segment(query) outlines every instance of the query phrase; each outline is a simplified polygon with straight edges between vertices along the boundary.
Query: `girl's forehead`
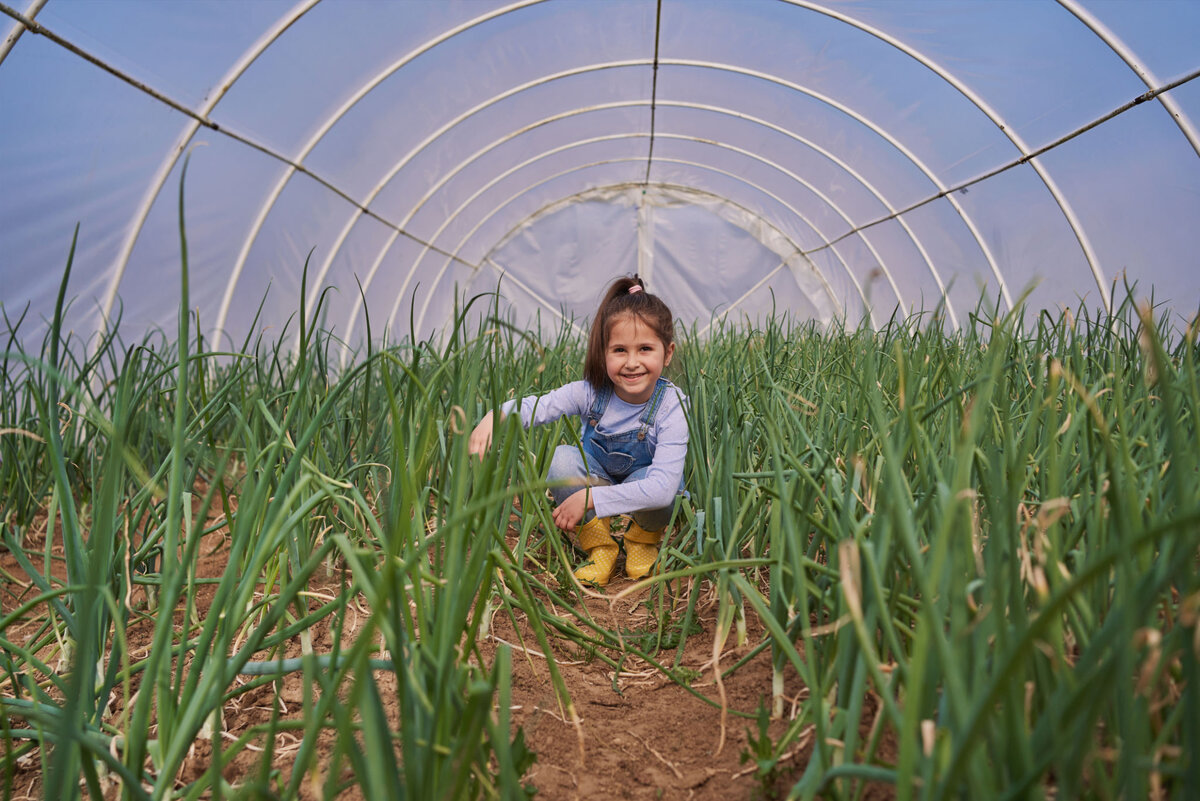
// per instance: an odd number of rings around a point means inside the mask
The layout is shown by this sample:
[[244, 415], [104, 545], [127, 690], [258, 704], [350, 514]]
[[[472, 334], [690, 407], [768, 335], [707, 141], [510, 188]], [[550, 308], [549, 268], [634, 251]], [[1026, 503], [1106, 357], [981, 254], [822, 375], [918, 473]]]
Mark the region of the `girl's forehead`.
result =
[[619, 340], [643, 340], [648, 339], [659, 340], [658, 335], [654, 328], [636, 314], [630, 313], [624, 313], [610, 318], [607, 328], [608, 341]]

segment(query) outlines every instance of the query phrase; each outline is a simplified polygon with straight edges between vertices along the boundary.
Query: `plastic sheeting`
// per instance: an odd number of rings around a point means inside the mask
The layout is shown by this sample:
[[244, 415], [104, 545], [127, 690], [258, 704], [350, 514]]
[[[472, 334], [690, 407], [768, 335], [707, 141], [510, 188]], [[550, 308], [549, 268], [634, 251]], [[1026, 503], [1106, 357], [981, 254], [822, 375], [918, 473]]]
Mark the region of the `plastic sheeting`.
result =
[[326, 286], [319, 321], [346, 340], [348, 357], [367, 333], [426, 337], [445, 325], [459, 298], [500, 288], [504, 313], [523, 326], [585, 324], [607, 280], [637, 270], [694, 331], [771, 312], [835, 325], [936, 309], [953, 326], [979, 304], [1102, 307], [1122, 298], [1127, 282], [1187, 323], [1200, 305], [1200, 141], [1200, 3], [1015, 0], [1004, 2], [802, 2], [798, 0], [535, 0], [531, 2], [303, 2], [0, 0], [0, 57], [0, 305], [11, 320], [27, 312], [20, 336], [37, 338], [53, 307], [74, 227], [80, 225], [67, 324], [83, 340], [119, 316], [123, 334], [176, 326], [180, 273], [179, 210], [182, 164], [191, 159], [183, 188], [193, 303], [208, 341], [232, 347], [262, 332], [294, 335], [306, 263], [309, 314]]

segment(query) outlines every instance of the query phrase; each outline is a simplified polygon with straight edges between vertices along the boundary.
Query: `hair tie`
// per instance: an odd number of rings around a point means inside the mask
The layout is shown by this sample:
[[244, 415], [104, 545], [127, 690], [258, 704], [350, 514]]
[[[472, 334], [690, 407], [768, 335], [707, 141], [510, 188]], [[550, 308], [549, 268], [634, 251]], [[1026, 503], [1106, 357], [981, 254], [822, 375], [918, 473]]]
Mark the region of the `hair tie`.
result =
[[643, 291], [643, 287], [637, 284], [633, 284], [628, 290], [628, 294], [634, 294]]

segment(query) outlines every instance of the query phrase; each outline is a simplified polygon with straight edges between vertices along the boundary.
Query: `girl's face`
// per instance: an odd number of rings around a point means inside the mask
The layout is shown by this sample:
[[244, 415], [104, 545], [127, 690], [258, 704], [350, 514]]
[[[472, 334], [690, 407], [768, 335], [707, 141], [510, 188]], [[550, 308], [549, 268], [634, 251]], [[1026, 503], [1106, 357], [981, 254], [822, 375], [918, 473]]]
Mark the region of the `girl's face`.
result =
[[610, 322], [605, 353], [607, 374], [614, 386], [615, 393], [621, 400], [634, 405], [645, 403], [652, 397], [658, 379], [666, 366], [670, 364], [675, 349], [674, 342], [666, 347], [655, 331], [634, 314], [623, 314]]

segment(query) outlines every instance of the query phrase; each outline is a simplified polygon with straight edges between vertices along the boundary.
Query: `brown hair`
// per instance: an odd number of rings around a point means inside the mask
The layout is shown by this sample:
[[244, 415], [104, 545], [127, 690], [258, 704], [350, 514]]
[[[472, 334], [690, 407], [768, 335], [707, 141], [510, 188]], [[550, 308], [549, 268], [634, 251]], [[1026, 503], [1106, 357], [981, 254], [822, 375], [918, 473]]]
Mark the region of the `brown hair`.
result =
[[584, 378], [597, 391], [611, 385], [606, 368], [606, 350], [609, 333], [615, 319], [623, 315], [633, 315], [653, 330], [666, 350], [674, 341], [674, 329], [672, 312], [658, 296], [646, 292], [644, 282], [636, 274], [631, 277], [620, 277], [611, 284], [599, 306], [591, 327], [584, 369]]

